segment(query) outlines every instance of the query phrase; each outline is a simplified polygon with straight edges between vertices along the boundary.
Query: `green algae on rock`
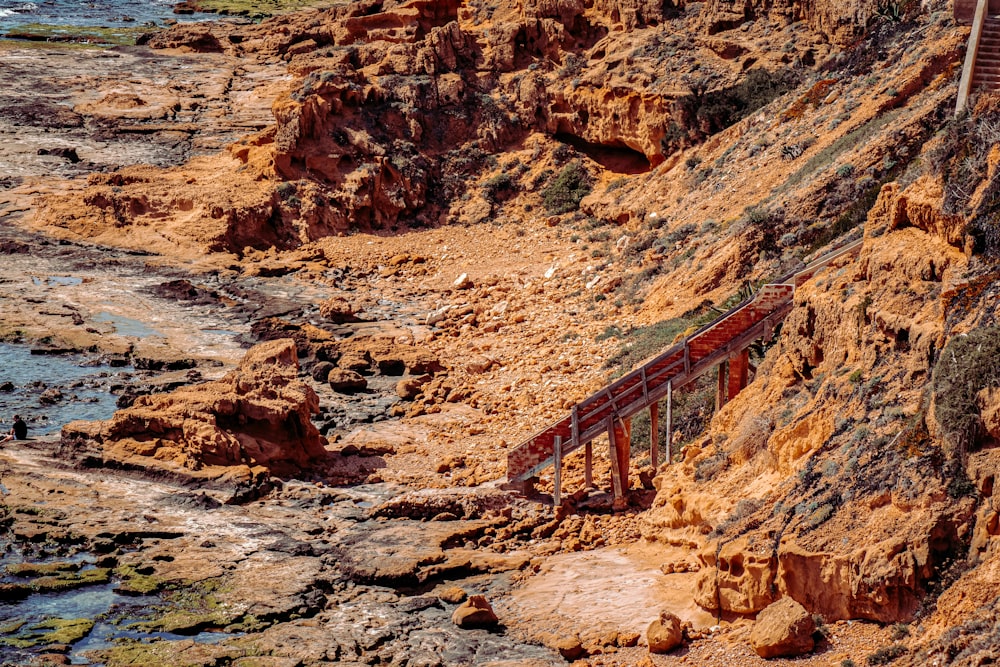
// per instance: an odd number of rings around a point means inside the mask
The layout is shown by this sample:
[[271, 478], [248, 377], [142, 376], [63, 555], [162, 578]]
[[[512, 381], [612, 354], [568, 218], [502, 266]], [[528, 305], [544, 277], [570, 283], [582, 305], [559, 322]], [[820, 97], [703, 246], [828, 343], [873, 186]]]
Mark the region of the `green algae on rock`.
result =
[[115, 592], [125, 595], [133, 595], [137, 596], [146, 595], [151, 595], [160, 591], [165, 583], [162, 580], [152, 575], [139, 573], [135, 567], [129, 566], [121, 566], [115, 570], [115, 574], [121, 578], [121, 583], [115, 588]]
[[[54, 618], [32, 625], [25, 631], [12, 637], [0, 637], [0, 644], [17, 648], [29, 648], [46, 645], [62, 644], [66, 645], [75, 643], [87, 635], [92, 629], [94, 625], [94, 620], [84, 618], [68, 619]], [[19, 632], [23, 627], [24, 623], [16, 623], [0, 628], [0, 634], [11, 634]]]
[[43, 576], [30, 581], [31, 588], [37, 592], [51, 592], [64, 591], [92, 585], [109, 583], [111, 571], [106, 568], [95, 568], [72, 573], [64, 573], [52, 576]]
[[58, 575], [62, 573], [70, 573], [79, 571], [82, 566], [80, 563], [64, 562], [57, 562], [53, 563], [19, 563], [6, 565], [5, 570], [8, 575], [18, 577], [37, 577]]
[[132, 27], [93, 27], [69, 25], [54, 25], [39, 23], [31, 23], [18, 26], [3, 35], [6, 39], [22, 42], [44, 43], [50, 46], [54, 43], [68, 44], [79, 46], [104, 47], [134, 45], [139, 36], [157, 30], [149, 25]]

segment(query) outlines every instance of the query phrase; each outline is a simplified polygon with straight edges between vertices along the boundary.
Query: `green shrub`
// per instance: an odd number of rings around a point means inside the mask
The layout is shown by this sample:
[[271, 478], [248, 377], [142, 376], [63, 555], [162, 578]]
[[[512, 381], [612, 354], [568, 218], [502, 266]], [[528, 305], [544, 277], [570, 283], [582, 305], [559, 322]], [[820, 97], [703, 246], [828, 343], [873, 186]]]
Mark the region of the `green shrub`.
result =
[[580, 201], [591, 192], [591, 179], [589, 174], [579, 161], [573, 161], [563, 168], [550, 185], [541, 192], [544, 206], [550, 214], [557, 215], [576, 211], [579, 207]]
[[988, 327], [974, 330], [967, 334], [953, 337], [942, 351], [932, 376], [932, 389], [934, 401], [934, 415], [954, 453], [962, 456], [975, 446], [982, 434], [983, 426], [977, 402], [979, 392], [988, 387], [1000, 387], [1000, 327]]
[[513, 178], [509, 174], [505, 172], [492, 177], [483, 183], [483, 187], [484, 197], [492, 203], [499, 203], [508, 199], [514, 195], [516, 191], [516, 184]]
[[278, 184], [275, 189], [277, 193], [282, 200], [287, 200], [296, 194], [297, 190], [295, 183], [285, 181]]
[[889, 664], [907, 653], [907, 649], [902, 644], [894, 644], [880, 649], [869, 655], [866, 660], [869, 666]]

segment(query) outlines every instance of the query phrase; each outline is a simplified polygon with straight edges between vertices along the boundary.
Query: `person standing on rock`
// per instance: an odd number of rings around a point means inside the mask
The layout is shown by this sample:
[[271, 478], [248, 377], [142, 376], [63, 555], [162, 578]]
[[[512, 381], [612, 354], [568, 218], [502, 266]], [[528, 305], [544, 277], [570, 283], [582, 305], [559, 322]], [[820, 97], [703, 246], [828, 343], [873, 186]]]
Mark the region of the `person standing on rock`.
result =
[[18, 415], [14, 415], [12, 427], [6, 436], [0, 442], [6, 442], [12, 439], [23, 440], [27, 439], [27, 426], [24, 420]]

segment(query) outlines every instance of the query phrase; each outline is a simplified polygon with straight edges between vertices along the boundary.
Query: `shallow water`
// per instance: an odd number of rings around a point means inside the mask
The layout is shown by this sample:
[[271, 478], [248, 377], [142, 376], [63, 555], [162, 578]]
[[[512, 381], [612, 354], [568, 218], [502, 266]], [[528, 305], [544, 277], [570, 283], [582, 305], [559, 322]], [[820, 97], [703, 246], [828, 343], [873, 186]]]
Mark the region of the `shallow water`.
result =
[[100, 312], [93, 319], [97, 322], [107, 323], [113, 326], [118, 335], [131, 337], [142, 338], [156, 336], [162, 337], [161, 333], [155, 329], [138, 320], [105, 312]]
[[121, 28], [140, 27], [146, 24], [162, 25], [167, 18], [181, 21], [210, 20], [218, 17], [210, 14], [199, 14], [180, 16], [173, 14], [172, 9], [177, 0], [36, 0], [32, 2], [23, 0], [0, 0], [0, 34], [32, 24], [39, 24], [88, 28], [98, 27]]
[[[111, 418], [116, 408], [116, 396], [110, 392], [111, 385], [123, 383], [127, 370], [103, 365], [95, 365], [79, 355], [32, 355], [29, 347], [0, 343], [0, 385], [9, 382], [14, 386], [11, 391], [0, 391], [0, 434], [8, 431], [14, 414], [20, 414], [29, 425], [29, 437], [56, 432], [67, 422], [80, 419], [93, 420]], [[63, 395], [63, 399], [52, 405], [41, 405], [39, 397], [49, 387], [58, 387]]]

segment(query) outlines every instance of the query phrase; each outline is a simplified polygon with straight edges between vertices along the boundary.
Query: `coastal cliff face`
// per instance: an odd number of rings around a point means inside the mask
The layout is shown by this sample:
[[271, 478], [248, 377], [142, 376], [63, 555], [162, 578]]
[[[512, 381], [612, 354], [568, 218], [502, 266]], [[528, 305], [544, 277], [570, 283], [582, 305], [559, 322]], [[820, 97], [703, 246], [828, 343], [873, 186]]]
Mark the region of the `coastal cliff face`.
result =
[[[751, 385], [715, 415], [698, 384], [678, 408], [678, 461], [647, 472], [641, 517], [621, 520], [618, 542], [639, 538], [688, 551], [696, 604], [719, 614], [753, 616], [784, 596], [828, 620], [863, 619], [885, 623], [924, 622], [903, 662], [956, 653], [965, 615], [995, 604], [999, 531], [992, 499], [1000, 429], [1000, 376], [991, 362], [998, 338], [996, 201], [996, 102], [986, 95], [966, 119], [951, 120], [964, 35], [944, 5], [908, 6], [897, 16], [880, 3], [680, 3], [562, 0], [477, 4], [361, 1], [279, 17], [254, 25], [179, 26], [147, 38], [149, 47], [285, 63], [293, 82], [273, 101], [273, 124], [232, 144], [225, 153], [166, 170], [136, 167], [94, 176], [79, 192], [44, 198], [33, 225], [52, 233], [156, 249], [173, 260], [209, 254], [246, 275], [289, 275], [343, 286], [349, 269], [364, 277], [349, 285], [422, 302], [430, 356], [447, 360], [448, 378], [426, 376], [398, 390], [416, 404], [394, 415], [413, 420], [457, 403], [482, 424], [461, 436], [513, 442], [565, 410], [627, 362], [639, 362], [738, 298], [740, 290], [782, 274], [832, 244], [863, 237], [858, 259], [828, 268], [800, 288], [774, 345], [758, 351]], [[174, 409], [169, 398], [147, 401], [101, 426], [70, 429], [113, 454], [138, 455], [148, 436], [135, 420]], [[498, 454], [471, 449], [441, 469], [473, 486], [501, 474]], [[304, 450], [286, 453], [299, 466], [320, 455], [320, 435], [308, 426], [315, 399], [288, 384]], [[607, 543], [593, 521], [559, 516], [551, 530], [565, 551]], [[293, 331], [312, 346], [329, 333], [275, 318], [257, 332]], [[366, 373], [379, 356], [360, 343], [349, 351]], [[570, 487], [583, 479], [580, 461], [568, 461], [565, 480]], [[459, 257], [479, 275], [462, 275], [448, 263]], [[374, 249], [350, 235], [377, 231]], [[212, 422], [204, 409], [190, 419]]]

